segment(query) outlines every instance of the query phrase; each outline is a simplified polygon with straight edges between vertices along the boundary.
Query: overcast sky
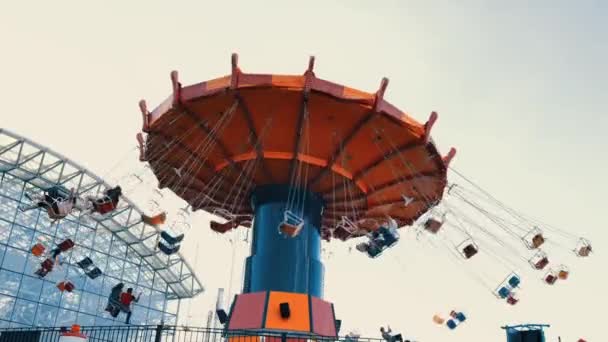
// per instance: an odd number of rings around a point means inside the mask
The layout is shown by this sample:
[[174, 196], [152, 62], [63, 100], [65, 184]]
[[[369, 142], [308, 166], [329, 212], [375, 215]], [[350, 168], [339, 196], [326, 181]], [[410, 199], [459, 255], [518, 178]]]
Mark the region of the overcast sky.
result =
[[[586, 337], [590, 342], [608, 339], [602, 322], [608, 302], [605, 292], [608, 233], [604, 219], [608, 144], [607, 87], [608, 71], [608, 2], [602, 1], [267, 1], [193, 2], [169, 1], [117, 1], [92, 2], [58, 1], [0, 1], [0, 125], [67, 155], [100, 175], [118, 176], [107, 171], [134, 146], [134, 136], [142, 126], [137, 101], [144, 97], [152, 108], [170, 93], [169, 71], [177, 69], [184, 85], [229, 74], [231, 52], [239, 52], [241, 69], [245, 72], [303, 74], [309, 55], [317, 56], [315, 72], [320, 77], [373, 93], [384, 75], [391, 80], [385, 98], [423, 123], [433, 109], [440, 115], [432, 135], [444, 154], [453, 145], [459, 150], [453, 165], [506, 203], [592, 240], [597, 252], [587, 261], [563, 255], [573, 271], [571, 279], [550, 289], [537, 278], [525, 278], [521, 306], [507, 307], [461, 269], [453, 267], [448, 254], [405, 234], [402, 242], [381, 259], [373, 260], [347, 252], [344, 243], [331, 243], [334, 255], [326, 261], [325, 298], [335, 303], [337, 315], [343, 320], [343, 332], [355, 329], [367, 336], [378, 336], [377, 326], [386, 323], [421, 341], [502, 341], [501, 325], [522, 322], [550, 323], [549, 336], [561, 335], [564, 342]], [[182, 303], [182, 322], [203, 326], [218, 287], [240, 291], [242, 260], [247, 252], [246, 242], [238, 242], [234, 253], [227, 239], [210, 233], [205, 215], [197, 213], [184, 250], [208, 290], [191, 304]], [[468, 314], [469, 321], [454, 332], [431, 324], [432, 314], [449, 312], [454, 307]], [[477, 273], [493, 273], [492, 266], [469, 269]]]

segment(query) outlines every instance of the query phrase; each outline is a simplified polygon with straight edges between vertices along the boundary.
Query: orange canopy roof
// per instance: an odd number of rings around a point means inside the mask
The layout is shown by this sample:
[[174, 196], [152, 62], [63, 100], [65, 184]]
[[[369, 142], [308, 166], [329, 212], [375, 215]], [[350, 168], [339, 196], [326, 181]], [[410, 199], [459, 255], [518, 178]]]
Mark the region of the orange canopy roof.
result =
[[148, 112], [145, 102], [140, 102], [144, 120], [143, 130], [148, 136], [142, 148], [142, 160], [147, 160], [158, 178], [160, 187], [168, 187], [197, 209], [239, 215], [252, 215], [248, 195], [257, 184], [295, 184], [322, 195], [327, 204], [323, 214], [323, 232], [326, 237], [333, 235], [345, 239], [351, 236], [334, 230], [343, 215], [357, 223], [360, 230], [351, 235], [357, 236], [376, 228], [378, 221], [390, 216], [401, 225], [409, 225], [441, 199], [446, 182], [446, 167], [455, 152], [442, 159], [430, 138], [430, 130], [437, 117], [434, 112], [426, 124], [421, 124], [383, 99], [388, 80], [383, 78], [380, 89], [375, 93], [364, 92], [317, 78], [313, 72], [314, 58], [310, 61], [308, 70], [302, 75], [280, 75], [248, 74], [241, 72], [233, 55], [231, 75], [188, 86], [181, 86], [176, 72], [172, 72], [173, 93], [152, 112]]

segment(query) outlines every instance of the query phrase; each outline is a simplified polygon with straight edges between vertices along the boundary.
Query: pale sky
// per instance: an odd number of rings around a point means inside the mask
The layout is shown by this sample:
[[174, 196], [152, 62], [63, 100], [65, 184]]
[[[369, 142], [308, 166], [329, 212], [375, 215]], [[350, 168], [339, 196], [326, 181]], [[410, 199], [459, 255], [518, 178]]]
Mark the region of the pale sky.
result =
[[[391, 79], [385, 98], [423, 123], [433, 109], [440, 114], [432, 136], [444, 154], [453, 145], [459, 151], [452, 165], [509, 205], [594, 241], [595, 253], [587, 260], [563, 256], [572, 270], [571, 279], [550, 289], [532, 276], [525, 278], [521, 304], [509, 308], [449, 261], [446, 254], [404, 233], [401, 243], [381, 259], [371, 260], [359, 254], [348, 254], [344, 243], [330, 243], [334, 255], [326, 261], [325, 298], [335, 303], [337, 315], [343, 320], [343, 334], [354, 328], [366, 336], [378, 336], [378, 327], [384, 323], [420, 341], [504, 341], [501, 325], [528, 322], [553, 324], [547, 333], [553, 342], [559, 333], [564, 342], [584, 337], [590, 341], [608, 341], [602, 322], [608, 301], [605, 290], [608, 234], [603, 216], [607, 186], [602, 177], [608, 173], [608, 121], [607, 117], [608, 1], [331, 1], [213, 1], [103, 1], [0, 1], [0, 125], [64, 154], [102, 176], [120, 177], [106, 171], [132, 148], [142, 120], [136, 103], [144, 97], [152, 108], [170, 93], [169, 71], [176, 69], [185, 85], [229, 74], [231, 52], [238, 52], [243, 72], [301, 74], [306, 68], [309, 55], [316, 55], [316, 76], [373, 93], [384, 76]], [[183, 302], [181, 322], [203, 326], [219, 286], [229, 289], [232, 250], [226, 238], [211, 233], [204, 214], [196, 214], [184, 252], [208, 290], [189, 304]], [[470, 320], [453, 332], [430, 322], [434, 313], [447, 314], [453, 307], [465, 312]], [[240, 290], [242, 261], [247, 252], [246, 243], [239, 242], [234, 261], [232, 294]], [[492, 268], [473, 272], [492, 273]]]

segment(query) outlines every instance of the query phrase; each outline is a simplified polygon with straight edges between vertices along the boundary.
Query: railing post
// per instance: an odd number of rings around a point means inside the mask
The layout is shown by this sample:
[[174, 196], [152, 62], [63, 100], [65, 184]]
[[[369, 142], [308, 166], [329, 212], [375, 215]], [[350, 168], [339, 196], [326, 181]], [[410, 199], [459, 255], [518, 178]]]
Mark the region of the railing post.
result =
[[163, 325], [161, 324], [156, 326], [155, 335], [155, 342], [161, 342], [162, 333], [163, 329]]
[[286, 333], [282, 333], [281, 336], [281, 342], [287, 342], [287, 335]]

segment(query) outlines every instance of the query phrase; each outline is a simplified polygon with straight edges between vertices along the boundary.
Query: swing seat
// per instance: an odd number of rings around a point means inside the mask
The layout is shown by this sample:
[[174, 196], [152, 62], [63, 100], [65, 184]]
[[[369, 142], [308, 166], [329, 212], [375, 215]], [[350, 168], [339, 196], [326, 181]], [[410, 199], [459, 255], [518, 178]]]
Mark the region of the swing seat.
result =
[[54, 263], [52, 259], [48, 258], [41, 263], [41, 268], [47, 271], [47, 272], [52, 271], [53, 267], [54, 267]]
[[521, 282], [521, 279], [517, 276], [513, 275], [515, 276], [510, 277], [508, 281], [509, 287], [510, 285], [513, 289], [514, 288], [518, 287]]
[[367, 253], [370, 258], [375, 258], [379, 257], [382, 253], [383, 252], [383, 248], [382, 247], [375, 244], [376, 243], [372, 243], [367, 245]]
[[183, 240], [184, 236], [184, 234], [182, 234], [175, 236], [170, 235], [168, 232], [164, 231], [163, 230], [160, 234], [161, 238], [166, 241], [169, 245], [174, 245], [179, 243]]
[[551, 285], [555, 284], [558, 278], [552, 273], [550, 273], [546, 275], [544, 279], [545, 283]]
[[93, 261], [88, 257], [85, 257], [84, 259], [78, 262], [77, 261], [77, 265], [81, 268], [86, 270], [87, 269], [91, 266], [93, 265]]
[[540, 270], [544, 269], [549, 263], [549, 261], [547, 257], [544, 257], [534, 263], [533, 266], [535, 269]]
[[41, 243], [37, 243], [32, 247], [31, 251], [34, 256], [39, 257], [45, 252], [45, 247]]
[[577, 251], [577, 255], [581, 257], [588, 257], [592, 251], [592, 249], [591, 245], [581, 246]]
[[361, 243], [357, 244], [355, 248], [359, 251], [363, 253], [367, 253], [368, 249], [369, 249], [369, 245], [368, 244], [363, 242], [364, 243]]
[[399, 239], [399, 235], [396, 229], [392, 230], [389, 229], [385, 227], [380, 227], [378, 230], [381, 235], [382, 236], [384, 241], [383, 243], [386, 248], [389, 248], [393, 246], [397, 243]]
[[33, 273], [41, 278], [44, 278], [49, 272], [49, 270], [44, 268], [40, 268]]
[[535, 226], [529, 231], [521, 238], [525, 244], [528, 249], [538, 249], [545, 241], [542, 230], [538, 227]]
[[96, 267], [91, 270], [85, 273], [91, 279], [95, 279], [102, 275], [102, 271], [97, 267]]
[[145, 224], [153, 226], [161, 225], [165, 223], [167, 216], [166, 217], [166, 212], [162, 212], [162, 213], [152, 216], [148, 216], [144, 214], [142, 214], [142, 220]]
[[66, 200], [71, 196], [72, 192], [66, 188], [61, 186], [56, 185], [49, 188], [44, 192], [50, 197], [55, 200]]
[[532, 239], [532, 245], [535, 250], [545, 243], [545, 239], [542, 234], [536, 234]]
[[503, 299], [507, 298], [511, 294], [511, 290], [505, 286], [502, 286], [498, 291], [498, 296]]
[[466, 316], [461, 312], [458, 312], [455, 316], [455, 317], [458, 321], [463, 322], [466, 320]]
[[438, 233], [441, 228], [443, 223], [442, 222], [438, 220], [433, 218], [430, 218], [425, 222], [424, 227], [425, 229], [431, 233], [434, 234]]
[[336, 226], [333, 233], [335, 237], [343, 241], [347, 240], [350, 237], [357, 232], [358, 228], [347, 216], [342, 216], [340, 222]]
[[210, 223], [210, 227], [212, 230], [222, 234], [234, 228], [234, 223], [233, 221], [229, 221], [224, 223], [220, 223], [215, 221], [211, 221]]
[[478, 248], [473, 244], [467, 244], [462, 250], [462, 255], [466, 258], [464, 259], [469, 259], [478, 253]]
[[433, 318], [433, 322], [440, 325], [444, 323], [446, 321], [443, 318], [438, 315], [434, 315]]
[[515, 297], [513, 296], [515, 295], [510, 295], [506, 300], [507, 303], [511, 305], [514, 305], [518, 303], [519, 301], [520, 300]]
[[62, 292], [67, 292], [71, 293], [75, 288], [74, 284], [69, 281], [62, 281], [57, 284], [57, 288]]
[[62, 251], [60, 252], [65, 252], [74, 247], [75, 244], [74, 243], [71, 239], [67, 239], [58, 244], [58, 248]]
[[180, 245], [172, 246], [168, 246], [163, 243], [160, 241], [159, 240], [158, 247], [163, 253], [167, 255], [171, 255], [176, 253], [179, 251], [180, 247]]
[[99, 199], [94, 202], [94, 211], [102, 215], [104, 215], [116, 209], [116, 205], [115, 204], [109, 196], [105, 196], [101, 199]]
[[288, 210], [284, 214], [284, 221], [280, 224], [279, 228], [280, 232], [292, 238], [297, 236], [303, 227], [304, 221], [302, 218]]
[[450, 330], [454, 330], [457, 326], [457, 324], [453, 319], [449, 319], [446, 324], [447, 326]]

